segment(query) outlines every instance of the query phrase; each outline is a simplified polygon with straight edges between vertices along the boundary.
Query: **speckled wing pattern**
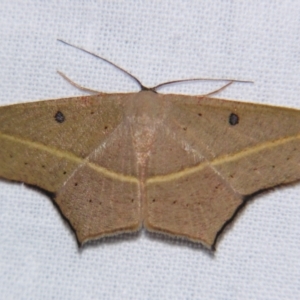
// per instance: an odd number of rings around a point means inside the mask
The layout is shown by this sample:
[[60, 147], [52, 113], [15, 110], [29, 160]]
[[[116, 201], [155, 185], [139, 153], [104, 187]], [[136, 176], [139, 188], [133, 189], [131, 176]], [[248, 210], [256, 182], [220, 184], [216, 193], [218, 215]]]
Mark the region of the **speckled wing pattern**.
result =
[[[0, 160], [0, 176], [12, 180], [24, 182], [31, 185], [37, 186], [53, 194], [54, 200], [75, 231], [79, 242], [84, 241], [120, 231], [136, 229], [139, 224], [139, 214], [137, 198], [137, 180], [132, 180], [136, 167], [136, 161], [133, 157], [128, 129], [120, 126], [123, 116], [123, 111], [119, 99], [122, 95], [100, 95], [94, 96], [45, 101], [13, 105], [0, 108], [1, 139]], [[116, 177], [117, 172], [123, 176]]]
[[214, 247], [219, 234], [238, 209], [243, 205], [245, 197], [256, 192], [278, 185], [300, 180], [300, 111], [292, 109], [193, 96], [162, 95], [149, 91], [129, 94], [110, 94], [35, 102], [0, 107], [0, 177], [37, 186], [53, 194], [53, 199], [72, 226], [80, 243], [103, 236], [137, 230], [143, 226], [149, 230], [183, 237], [203, 244], [210, 248]]
[[148, 209], [149, 213], [147, 223], [150, 230], [159, 231], [186, 237], [195, 241], [200, 241], [209, 247], [214, 246], [218, 235], [240, 206], [244, 204], [245, 197], [257, 192], [274, 186], [300, 180], [300, 111], [292, 109], [217, 99], [183, 96], [165, 95], [162, 101], [168, 101], [172, 103], [172, 108], [165, 121], [165, 129], [156, 142], [155, 149], [150, 158], [147, 190]]

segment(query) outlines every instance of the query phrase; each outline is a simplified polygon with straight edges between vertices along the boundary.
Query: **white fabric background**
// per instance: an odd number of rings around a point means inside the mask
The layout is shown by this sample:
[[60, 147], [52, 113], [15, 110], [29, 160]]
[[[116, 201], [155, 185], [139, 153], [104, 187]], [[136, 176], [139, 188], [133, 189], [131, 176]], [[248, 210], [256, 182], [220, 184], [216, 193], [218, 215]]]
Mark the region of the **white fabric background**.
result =
[[[61, 70], [78, 83], [104, 92], [135, 91], [139, 89], [132, 80], [110, 66], [88, 55], [57, 42], [58, 37], [104, 56], [136, 75], [146, 85], [151, 86], [167, 80], [196, 77], [251, 79], [255, 84], [237, 84], [222, 92], [219, 97], [300, 108], [300, 1], [228, 1], [69, 1], [21, 1], [1, 0], [0, 5], [0, 104], [6, 104], [66, 97], [83, 94], [57, 75], [56, 70]], [[197, 245], [179, 240], [154, 236], [145, 233], [109, 238], [86, 245], [83, 249], [78, 249], [73, 233], [47, 197], [23, 185], [0, 181], [0, 299], [300, 299], [300, 185], [274, 189], [251, 202], [221, 239], [214, 255]], [[211, 90], [220, 85], [191, 83], [174, 85], [161, 92], [199, 94]]]

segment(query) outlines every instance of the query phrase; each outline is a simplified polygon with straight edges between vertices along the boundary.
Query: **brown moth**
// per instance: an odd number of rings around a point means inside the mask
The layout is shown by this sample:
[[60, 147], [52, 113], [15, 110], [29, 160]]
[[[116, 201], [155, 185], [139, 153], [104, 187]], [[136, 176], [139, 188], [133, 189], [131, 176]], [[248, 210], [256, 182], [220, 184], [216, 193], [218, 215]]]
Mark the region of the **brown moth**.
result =
[[148, 230], [183, 237], [214, 249], [218, 236], [250, 195], [262, 190], [300, 180], [300, 110], [212, 98], [206, 96], [167, 95], [159, 94], [152, 88], [147, 89], [137, 80], [142, 89], [139, 93], [100, 94], [89, 96], [11, 105], [0, 107], [0, 177], [36, 186], [52, 194], [52, 198], [75, 232], [79, 243], [117, 233], [135, 231], [143, 227]]

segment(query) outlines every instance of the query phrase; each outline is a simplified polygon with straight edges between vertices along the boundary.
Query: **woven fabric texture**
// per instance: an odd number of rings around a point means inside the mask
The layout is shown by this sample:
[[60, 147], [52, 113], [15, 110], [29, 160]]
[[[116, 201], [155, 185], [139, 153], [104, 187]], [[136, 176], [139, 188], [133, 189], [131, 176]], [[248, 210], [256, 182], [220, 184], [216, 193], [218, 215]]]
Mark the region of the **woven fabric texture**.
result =
[[[61, 78], [55, 71], [60, 70], [81, 85], [106, 92], [126, 92], [139, 90], [135, 82], [114, 68], [86, 54], [57, 42], [59, 38], [97, 53], [119, 65], [135, 75], [147, 86], [174, 79], [201, 77], [252, 80], [255, 84], [236, 84], [217, 95], [223, 98], [300, 108], [300, 1], [262, 1], [186, 1], [182, 0], [150, 1], [35, 1], [31, 0], [19, 1], [1, 0], [0, 5], [0, 64], [0, 105], [66, 97], [83, 94]], [[277, 189], [254, 198], [218, 242], [216, 254], [212, 254], [199, 245], [180, 240], [144, 233], [107, 238], [78, 249], [74, 235], [53, 204], [46, 196], [23, 185], [0, 181], [0, 299], [294, 299], [300, 299], [300, 184]], [[184, 83], [166, 87], [160, 92], [168, 93], [201, 94], [217, 88], [221, 83]]]

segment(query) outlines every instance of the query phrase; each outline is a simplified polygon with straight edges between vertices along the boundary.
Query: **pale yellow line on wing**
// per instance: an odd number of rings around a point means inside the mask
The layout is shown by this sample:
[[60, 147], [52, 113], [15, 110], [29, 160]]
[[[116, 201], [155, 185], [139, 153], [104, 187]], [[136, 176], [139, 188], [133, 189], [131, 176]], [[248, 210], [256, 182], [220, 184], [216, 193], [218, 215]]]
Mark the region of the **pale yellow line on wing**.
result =
[[159, 176], [154, 176], [147, 180], [147, 184], [152, 184], [160, 182], [165, 182], [169, 181], [176, 180], [182, 177], [187, 176], [200, 171], [206, 167], [211, 166], [213, 167], [234, 161], [250, 155], [257, 152], [284, 144], [290, 142], [294, 140], [300, 139], [300, 134], [298, 135], [274, 140], [259, 144], [250, 148], [247, 148], [241, 151], [216, 158], [210, 161], [206, 161], [198, 165], [193, 167], [187, 168], [181, 171]]
[[[241, 151], [227, 155], [222, 156], [212, 160], [201, 163], [199, 165], [185, 169], [181, 171], [168, 174], [164, 175], [154, 176], [147, 180], [147, 184], [151, 184], [161, 182], [165, 182], [169, 181], [176, 180], [182, 177], [187, 176], [200, 171], [208, 166], [217, 166], [226, 163], [231, 162], [269, 148], [275, 147], [286, 143], [295, 140], [300, 139], [300, 133], [299, 135], [293, 136], [271, 141], [266, 142], [250, 148], [247, 148]], [[91, 168], [107, 177], [121, 181], [126, 182], [134, 183], [138, 184], [139, 182], [138, 178], [131, 176], [125, 175], [111, 171], [96, 164], [89, 162], [84, 159], [77, 156], [72, 153], [67, 151], [63, 151], [56, 148], [44, 145], [43, 144], [17, 137], [5, 134], [0, 132], [0, 138], [10, 140], [14, 142], [21, 143], [29, 147], [38, 149], [49, 153], [58, 157], [65, 158], [75, 162], [79, 164], [85, 164]]]
[[77, 156], [70, 152], [61, 150], [54, 147], [51, 147], [37, 142], [31, 141], [26, 139], [5, 134], [0, 132], [0, 139], [4, 139], [12, 141], [18, 143], [20, 143], [30, 148], [38, 149], [42, 151], [47, 152], [57, 157], [64, 158], [74, 162], [78, 164], [85, 164], [91, 168], [107, 177], [121, 181], [135, 183], [139, 182], [137, 178], [132, 176], [123, 175], [109, 170], [91, 162], [89, 162], [83, 158]]

